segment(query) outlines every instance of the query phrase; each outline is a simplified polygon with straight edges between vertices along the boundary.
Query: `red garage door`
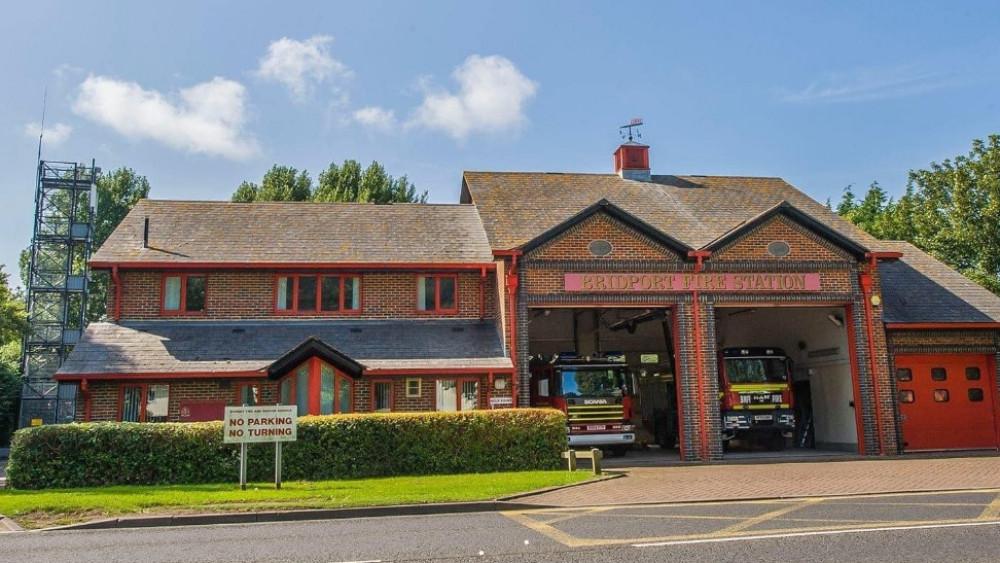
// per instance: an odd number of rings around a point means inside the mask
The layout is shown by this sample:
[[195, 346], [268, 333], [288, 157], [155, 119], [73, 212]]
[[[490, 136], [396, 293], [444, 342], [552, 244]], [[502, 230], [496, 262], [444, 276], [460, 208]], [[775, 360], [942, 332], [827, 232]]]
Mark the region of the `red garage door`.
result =
[[990, 358], [984, 355], [901, 355], [895, 357], [899, 407], [902, 423], [902, 438], [904, 451], [962, 449], [996, 449], [998, 444], [996, 424], [996, 393]]

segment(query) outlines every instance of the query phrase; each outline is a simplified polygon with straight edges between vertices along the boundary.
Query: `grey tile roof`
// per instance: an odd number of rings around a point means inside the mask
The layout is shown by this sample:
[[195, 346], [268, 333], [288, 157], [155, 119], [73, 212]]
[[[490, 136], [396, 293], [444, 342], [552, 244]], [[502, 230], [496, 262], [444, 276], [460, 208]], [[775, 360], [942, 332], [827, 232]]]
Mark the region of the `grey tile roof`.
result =
[[911, 323], [1000, 322], [1000, 298], [992, 293], [911, 244], [899, 241], [885, 241], [884, 245], [889, 250], [903, 253], [903, 259], [879, 263], [879, 269], [883, 288], [884, 308], [883, 317], [886, 323]]
[[512, 365], [509, 358], [504, 357], [499, 333], [493, 321], [463, 320], [414, 320], [256, 321], [153, 321], [116, 323], [93, 323], [88, 326], [80, 342], [60, 369], [57, 375], [140, 373], [213, 373], [263, 371], [272, 363], [313, 335], [369, 369], [431, 368], [460, 368], [509, 369]]
[[[491, 250], [475, 208], [471, 205], [322, 203], [282, 202], [245, 203], [185, 201], [141, 200], [91, 259], [96, 263], [125, 262], [291, 263], [438, 263], [484, 264], [492, 261]], [[149, 249], [142, 248], [144, 218], [150, 218]]]
[[873, 250], [881, 250], [878, 240], [845, 221], [828, 208], [779, 178], [706, 176], [652, 176], [652, 182], [625, 180], [614, 174], [537, 173], [509, 172], [464, 172], [463, 203], [475, 203], [493, 249], [513, 249], [530, 241], [598, 201], [604, 199], [690, 247], [700, 249], [727, 232], [749, 221], [784, 201], [861, 246]]

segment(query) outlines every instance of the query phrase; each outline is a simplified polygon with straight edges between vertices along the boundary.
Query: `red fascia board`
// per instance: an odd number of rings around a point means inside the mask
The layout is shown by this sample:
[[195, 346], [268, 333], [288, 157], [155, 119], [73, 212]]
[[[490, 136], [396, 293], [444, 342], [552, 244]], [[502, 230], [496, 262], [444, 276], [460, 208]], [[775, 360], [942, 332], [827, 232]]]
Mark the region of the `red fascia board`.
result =
[[865, 255], [870, 259], [899, 259], [903, 257], [903, 253], [901, 252], [884, 251], [886, 252], [870, 252]]
[[111, 380], [129, 380], [176, 379], [202, 379], [257, 378], [266, 378], [266, 372], [254, 371], [245, 371], [243, 372], [149, 372], [127, 373], [93, 373], [71, 374], [57, 374], [53, 378], [58, 381], [67, 381], [86, 380], [90, 381]]
[[143, 261], [127, 262], [91, 261], [89, 266], [93, 269], [109, 269], [116, 266], [120, 269], [197, 270], [289, 270], [297, 269], [304, 270], [469, 270], [478, 271], [482, 269], [495, 270], [496, 266], [494, 262], [482, 263], [425, 263], [421, 262], [405, 263], [321, 263], [299, 262], [253, 262], [237, 263], [215, 262], [167, 262]]
[[967, 322], [913, 323], [885, 323], [886, 330], [948, 330], [971, 329], [1000, 329], [1000, 322]]
[[524, 253], [519, 249], [513, 249], [511, 250], [493, 250], [493, 255], [496, 257], [504, 257], [519, 256]]
[[465, 374], [484, 375], [491, 372], [504, 374], [513, 373], [514, 368], [487, 368], [439, 368], [435, 369], [427, 368], [391, 368], [371, 369], [365, 370], [364, 376], [400, 376], [423, 375], [461, 375]]

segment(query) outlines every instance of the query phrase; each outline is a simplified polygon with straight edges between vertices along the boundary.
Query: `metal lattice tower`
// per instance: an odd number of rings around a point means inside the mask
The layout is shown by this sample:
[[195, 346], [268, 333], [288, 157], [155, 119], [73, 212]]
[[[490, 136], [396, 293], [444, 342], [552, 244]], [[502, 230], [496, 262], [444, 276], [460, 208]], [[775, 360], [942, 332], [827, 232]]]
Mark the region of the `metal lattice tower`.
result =
[[24, 341], [22, 363], [24, 378], [19, 426], [71, 422], [75, 416], [76, 386], [60, 385], [52, 379], [54, 374], [79, 340], [85, 325], [88, 283], [88, 264], [93, 236], [96, 201], [96, 180], [100, 171], [92, 162], [90, 167], [75, 163], [39, 161], [35, 202], [35, 218], [27, 286], [27, 311], [30, 330]]

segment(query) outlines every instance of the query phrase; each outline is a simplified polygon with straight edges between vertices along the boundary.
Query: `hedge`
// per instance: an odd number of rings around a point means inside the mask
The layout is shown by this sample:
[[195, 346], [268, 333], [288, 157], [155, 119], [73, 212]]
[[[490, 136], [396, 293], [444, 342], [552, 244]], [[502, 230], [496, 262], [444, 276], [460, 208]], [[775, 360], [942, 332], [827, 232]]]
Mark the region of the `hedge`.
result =
[[[546, 409], [517, 409], [450, 413], [403, 413], [309, 416], [298, 418], [297, 442], [283, 444], [283, 478], [290, 480], [317, 480], [429, 474], [480, 473], [516, 470], [554, 469], [560, 466], [560, 454], [566, 447], [566, 420], [562, 412]], [[65, 488], [129, 484], [179, 484], [238, 482], [239, 444], [223, 444], [223, 421], [196, 423], [88, 423], [45, 426], [21, 429], [14, 434], [7, 471], [8, 484], [19, 489]], [[264, 481], [273, 478], [273, 444], [249, 444], [248, 479]]]

